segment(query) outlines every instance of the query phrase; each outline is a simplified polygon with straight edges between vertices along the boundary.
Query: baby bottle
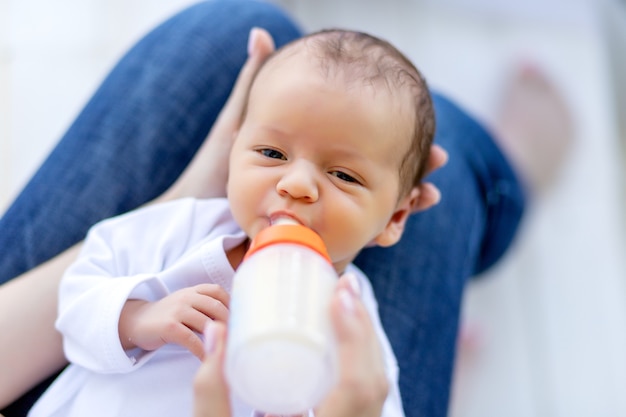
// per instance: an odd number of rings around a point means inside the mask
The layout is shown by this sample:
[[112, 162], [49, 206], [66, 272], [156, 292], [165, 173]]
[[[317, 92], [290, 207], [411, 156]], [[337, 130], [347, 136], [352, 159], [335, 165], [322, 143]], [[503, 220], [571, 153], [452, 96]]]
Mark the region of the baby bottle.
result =
[[234, 278], [230, 306], [229, 329], [226, 357], [226, 376], [234, 393], [256, 410], [267, 413], [292, 415], [303, 412], [317, 405], [324, 397], [337, 378], [335, 343], [329, 315], [329, 304], [338, 277], [331, 263], [322, 239], [312, 230], [294, 222], [282, 221], [263, 230], [254, 238], [248, 251]]

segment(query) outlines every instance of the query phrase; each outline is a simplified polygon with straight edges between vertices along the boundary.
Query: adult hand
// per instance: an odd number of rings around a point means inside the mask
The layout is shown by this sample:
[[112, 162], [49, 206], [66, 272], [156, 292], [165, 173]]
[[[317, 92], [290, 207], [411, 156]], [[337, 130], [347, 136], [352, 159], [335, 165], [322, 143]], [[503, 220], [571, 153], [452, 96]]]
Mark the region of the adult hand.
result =
[[[381, 415], [383, 405], [388, 393], [388, 385], [382, 351], [368, 313], [359, 296], [358, 285], [353, 284], [357, 281], [345, 274], [339, 281], [330, 308], [330, 312], [338, 346], [340, 372], [337, 384], [316, 410], [316, 417], [377, 417]], [[195, 378], [194, 385], [194, 417], [231, 417], [228, 387], [224, 375], [226, 336], [226, 325], [220, 322], [210, 322], [205, 332], [205, 358]]]
[[316, 410], [316, 417], [379, 417], [382, 413], [382, 409], [389, 390], [382, 349], [368, 312], [360, 299], [360, 293], [356, 277], [346, 274], [339, 280], [336, 292], [331, 304], [331, 317], [338, 346], [339, 376], [338, 383]]
[[226, 196], [226, 185], [228, 174], [228, 164], [230, 152], [235, 134], [239, 127], [249, 88], [257, 71], [270, 54], [276, 49], [271, 35], [265, 30], [258, 28], [253, 28], [250, 33], [248, 44], [248, 58], [241, 70], [229, 98], [220, 113], [207, 137], [188, 166], [174, 184], [160, 197], [155, 201], [163, 201], [185, 197], [209, 198]]
[[202, 340], [198, 335], [206, 326], [207, 322], [216, 320], [226, 322], [228, 318], [229, 295], [223, 288], [216, 284], [201, 284], [193, 287], [184, 288], [169, 295], [155, 302], [149, 302], [141, 300], [129, 300], [122, 310], [119, 322], [119, 330], [120, 340], [124, 349], [140, 348], [147, 351], [155, 350], [167, 343], [175, 343], [188, 349], [201, 360], [205, 357]]
[[[441, 197], [439, 189], [433, 184], [429, 182], [423, 182], [419, 187], [420, 193], [417, 201], [413, 208], [413, 212], [423, 211], [435, 205], [440, 201]], [[427, 163], [426, 174], [427, 175], [440, 168], [445, 165], [448, 159], [448, 154], [441, 146], [434, 144], [431, 146], [429, 158]]]

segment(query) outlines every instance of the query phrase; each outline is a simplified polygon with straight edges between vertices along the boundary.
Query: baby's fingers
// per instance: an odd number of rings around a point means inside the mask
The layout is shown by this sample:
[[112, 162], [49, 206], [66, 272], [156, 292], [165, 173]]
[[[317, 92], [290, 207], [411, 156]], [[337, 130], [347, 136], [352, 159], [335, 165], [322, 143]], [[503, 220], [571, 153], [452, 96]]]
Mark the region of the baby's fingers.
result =
[[198, 333], [181, 323], [170, 325], [166, 333], [167, 337], [163, 339], [167, 343], [173, 343], [181, 346], [187, 349], [195, 356], [202, 360], [204, 357], [204, 353], [203, 342]]

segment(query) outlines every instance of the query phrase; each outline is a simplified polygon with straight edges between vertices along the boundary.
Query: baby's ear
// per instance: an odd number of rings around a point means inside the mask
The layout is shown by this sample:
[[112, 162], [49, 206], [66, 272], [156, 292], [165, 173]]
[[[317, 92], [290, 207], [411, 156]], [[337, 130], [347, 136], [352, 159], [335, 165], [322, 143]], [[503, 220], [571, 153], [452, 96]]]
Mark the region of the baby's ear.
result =
[[420, 192], [419, 188], [414, 187], [407, 196], [400, 201], [385, 228], [374, 240], [377, 245], [385, 247], [391, 246], [399, 241], [403, 234], [406, 222], [417, 204]]

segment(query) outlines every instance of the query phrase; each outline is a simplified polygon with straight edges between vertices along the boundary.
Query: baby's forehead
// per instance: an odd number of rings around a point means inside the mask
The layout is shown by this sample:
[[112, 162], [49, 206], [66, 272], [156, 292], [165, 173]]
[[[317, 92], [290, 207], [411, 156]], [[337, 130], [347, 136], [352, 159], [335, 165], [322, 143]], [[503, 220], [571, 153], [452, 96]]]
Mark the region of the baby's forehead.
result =
[[343, 84], [353, 86], [383, 87], [393, 94], [400, 94], [408, 92], [415, 95], [422, 87], [421, 77], [412, 63], [391, 44], [375, 37], [358, 32], [335, 30], [316, 33], [295, 41], [278, 50], [273, 58], [274, 64], [282, 63], [288, 66], [290, 61], [301, 58], [312, 68], [316, 68], [328, 81], [339, 81]]
[[395, 89], [395, 85], [387, 80], [389, 74], [381, 73], [375, 61], [357, 51], [353, 50], [354, 46], [343, 45], [344, 50], [339, 53], [334, 50], [335, 46], [328, 44], [322, 35], [298, 40], [280, 49], [269, 59], [261, 70], [265, 72], [282, 71], [299, 71], [306, 72], [307, 76], [313, 75], [318, 76], [326, 83], [350, 89], [357, 87], [364, 87], [378, 89], [383, 87], [391, 91]]
[[422, 87], [416, 78], [411, 75], [411, 64], [403, 60], [395, 48], [389, 44], [371, 36], [352, 32], [333, 31], [317, 33], [294, 41], [279, 49], [266, 62], [258, 75], [267, 87], [267, 82], [280, 83], [288, 76], [301, 76], [304, 81], [312, 78], [334, 90], [344, 91], [351, 94], [361, 94], [363, 98], [371, 98], [386, 104], [394, 115], [393, 120], [404, 119], [412, 124], [416, 110], [415, 99]]
[[317, 59], [306, 46], [302, 38], [284, 46], [273, 53], [266, 61], [259, 71], [259, 74], [279, 69], [288, 68], [296, 60], [303, 60], [308, 63], [312, 69], [316, 63]]

